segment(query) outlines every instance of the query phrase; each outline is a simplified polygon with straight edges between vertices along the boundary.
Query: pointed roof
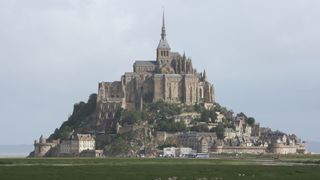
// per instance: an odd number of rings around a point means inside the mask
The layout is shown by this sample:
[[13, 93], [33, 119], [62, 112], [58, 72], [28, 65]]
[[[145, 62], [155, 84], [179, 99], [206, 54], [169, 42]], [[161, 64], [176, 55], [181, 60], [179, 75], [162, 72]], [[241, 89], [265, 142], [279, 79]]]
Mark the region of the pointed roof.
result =
[[163, 10], [162, 24], [161, 38], [161, 39], [165, 39], [166, 38], [166, 34], [165, 23], [164, 12]]
[[203, 79], [206, 81], [207, 80], [206, 71], [204, 69], [203, 75]]
[[170, 47], [166, 39], [166, 30], [165, 25], [164, 10], [163, 13], [162, 26], [161, 33], [161, 37], [160, 41], [158, 45], [158, 50], [159, 48], [166, 49], [170, 49]]
[[44, 137], [43, 136], [42, 134], [39, 139], [39, 143], [46, 143], [46, 141]]

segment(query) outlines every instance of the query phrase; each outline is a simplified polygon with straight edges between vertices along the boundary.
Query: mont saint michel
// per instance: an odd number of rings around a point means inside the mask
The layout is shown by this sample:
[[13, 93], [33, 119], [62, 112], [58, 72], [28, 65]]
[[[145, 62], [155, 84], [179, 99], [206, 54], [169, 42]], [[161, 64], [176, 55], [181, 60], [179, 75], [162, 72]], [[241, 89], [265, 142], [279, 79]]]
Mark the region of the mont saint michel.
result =
[[266, 127], [261, 127], [258, 121], [253, 117], [249, 117], [243, 112], [236, 113], [215, 101], [215, 97], [219, 95], [215, 91], [215, 86], [207, 80], [207, 76], [214, 67], [208, 67], [207, 71], [199, 71], [193, 66], [191, 58], [185, 53], [176, 52], [171, 49], [167, 35], [165, 19], [163, 14], [159, 44], [157, 46], [155, 41], [155, 58], [146, 61], [136, 60], [133, 64], [133, 72], [126, 72], [116, 81], [98, 83], [97, 92], [90, 95], [87, 102], [76, 103], [70, 117], [47, 138], [43, 136], [34, 141], [34, 151], [30, 153], [30, 157], [132, 157], [199, 157], [206, 158], [215, 154], [230, 153], [261, 154], [307, 154], [304, 143], [300, 138], [295, 135], [273, 130]]

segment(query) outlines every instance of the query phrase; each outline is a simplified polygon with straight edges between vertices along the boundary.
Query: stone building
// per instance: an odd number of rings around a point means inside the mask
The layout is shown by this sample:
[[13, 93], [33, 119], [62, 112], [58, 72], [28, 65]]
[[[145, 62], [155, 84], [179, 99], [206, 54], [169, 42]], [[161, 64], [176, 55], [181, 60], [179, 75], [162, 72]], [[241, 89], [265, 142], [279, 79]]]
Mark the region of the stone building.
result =
[[190, 148], [184, 147], [167, 147], [163, 149], [163, 157], [188, 157], [188, 156], [193, 154], [196, 152], [194, 151]]
[[70, 140], [66, 140], [61, 142], [59, 146], [59, 152], [60, 156], [80, 156], [81, 153], [85, 151], [94, 151], [95, 149], [95, 140], [93, 136], [89, 134], [73, 134]]
[[206, 132], [184, 132], [176, 135], [177, 139], [177, 145], [181, 147], [188, 147], [193, 149], [200, 153], [207, 153], [209, 148], [214, 144], [217, 139], [216, 133]]
[[34, 143], [34, 148], [33, 155], [31, 156], [36, 157], [44, 157], [48, 155], [53, 148], [57, 146], [58, 142], [56, 141], [51, 142], [47, 142], [47, 139], [42, 136], [44, 135], [41, 135], [41, 138], [40, 136], [39, 141], [35, 140]]
[[77, 156], [88, 157], [102, 157], [103, 155], [103, 150], [96, 150], [95, 147], [95, 137], [90, 134], [76, 134], [76, 133], [72, 135], [70, 139], [61, 141], [59, 139], [57, 140], [53, 140], [49, 141], [41, 135], [40, 139], [34, 141], [34, 151], [30, 153], [29, 157], [64, 157], [73, 157]]
[[213, 146], [211, 150], [212, 152], [221, 153], [238, 153], [255, 154], [262, 154], [266, 153], [266, 151], [267, 147], [263, 146], [230, 146], [225, 146], [222, 145], [218, 146]]
[[294, 135], [287, 135], [285, 134], [281, 136], [283, 137], [278, 137], [278, 139], [273, 139], [272, 144], [271, 142], [270, 149], [271, 153], [278, 154], [298, 154], [296, 153], [302, 154], [306, 153], [305, 146], [301, 140], [299, 139]]
[[133, 65], [133, 72], [125, 72], [120, 81], [110, 82], [100, 82], [98, 88], [97, 106], [98, 110], [98, 114], [97, 126], [106, 127], [106, 133], [116, 133], [116, 129], [117, 123], [115, 119], [117, 110], [121, 108], [126, 109], [142, 109], [143, 102], [152, 103], [150, 102], [163, 101], [173, 103], [180, 103], [188, 105], [201, 104], [207, 107], [212, 107], [214, 100], [214, 86], [207, 81], [206, 72], [198, 73], [193, 67], [191, 59], [184, 54], [182, 55], [177, 52], [172, 52], [166, 37], [166, 31], [165, 22], [163, 17], [161, 36], [159, 43], [156, 50], [156, 60], [149, 60], [145, 61], [137, 60]]
[[206, 137], [201, 137], [201, 138], [198, 143], [199, 143], [198, 148], [198, 152], [201, 153], [208, 153], [209, 145], [208, 141]]

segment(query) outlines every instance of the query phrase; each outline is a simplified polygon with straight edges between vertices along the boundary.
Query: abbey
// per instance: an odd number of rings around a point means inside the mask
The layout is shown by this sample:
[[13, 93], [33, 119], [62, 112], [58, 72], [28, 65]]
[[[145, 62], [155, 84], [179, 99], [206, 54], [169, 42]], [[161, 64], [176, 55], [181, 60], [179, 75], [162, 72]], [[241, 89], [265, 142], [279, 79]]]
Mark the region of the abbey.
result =
[[[273, 131], [269, 128], [261, 127], [253, 117], [249, 117], [242, 113], [235, 114], [215, 101], [214, 86], [207, 81], [206, 72], [198, 73], [193, 67], [191, 59], [176, 52], [172, 52], [166, 37], [165, 23], [163, 18], [160, 41], [156, 49], [156, 59], [147, 61], [135, 61], [133, 65], [133, 72], [127, 72], [122, 75], [120, 81], [108, 82], [100, 82], [98, 86], [98, 92], [90, 95], [88, 101], [75, 104], [72, 115], [47, 139], [42, 137], [34, 142], [34, 151], [30, 153], [30, 157], [66, 156], [76, 157], [80, 156], [91, 157], [113, 156], [130, 157], [146, 156], [151, 157], [159, 157], [163, 156], [174, 157], [180, 153], [179, 157], [189, 157], [197, 153], [201, 157], [208, 158], [210, 153], [219, 153], [236, 154], [240, 153], [259, 154], [269, 153], [282, 154], [303, 154], [307, 152], [303, 141], [294, 134], [287, 134], [280, 131]], [[161, 148], [168, 145], [169, 143], [173, 147]]]
[[98, 95], [97, 99], [98, 111], [98, 125], [100, 125], [114, 129], [116, 123], [114, 119], [117, 109], [121, 108], [126, 109], [142, 109], [143, 103], [147, 103], [159, 101], [163, 101], [173, 103], [179, 103], [189, 105], [200, 104], [206, 107], [212, 107], [214, 102], [214, 86], [207, 81], [206, 72], [198, 73], [193, 67], [191, 59], [184, 54], [182, 55], [177, 52], [172, 52], [166, 37], [166, 32], [164, 16], [163, 17], [160, 41], [156, 50], [156, 60], [144, 61], [136, 61], [133, 65], [133, 72], [127, 72], [122, 76], [120, 81], [108, 82], [100, 82], [98, 88]]

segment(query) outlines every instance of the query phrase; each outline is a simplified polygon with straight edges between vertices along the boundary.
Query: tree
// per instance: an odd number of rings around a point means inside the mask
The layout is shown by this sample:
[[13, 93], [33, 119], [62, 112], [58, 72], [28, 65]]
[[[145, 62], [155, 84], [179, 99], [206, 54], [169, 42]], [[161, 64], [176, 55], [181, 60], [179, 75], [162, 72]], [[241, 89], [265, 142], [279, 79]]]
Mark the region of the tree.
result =
[[172, 119], [166, 119], [158, 121], [157, 120], [156, 130], [161, 131], [176, 132], [180, 132], [187, 131], [188, 129], [184, 122], [182, 121], [178, 122], [174, 122], [174, 120]]
[[182, 132], [187, 130], [187, 128], [184, 122], [180, 121], [181, 122], [176, 122], [170, 123], [170, 126], [169, 131], [174, 132]]
[[211, 109], [211, 110], [204, 109], [201, 114], [201, 122], [205, 122], [209, 123], [210, 121], [213, 122], [217, 119], [217, 115], [215, 110]]
[[157, 121], [156, 130], [161, 131], [168, 131], [169, 127], [169, 123], [164, 121]]
[[48, 139], [51, 140], [58, 139], [59, 137], [59, 130], [60, 129], [56, 128], [53, 134], [50, 135]]
[[217, 115], [215, 109], [214, 111], [213, 109], [209, 111], [209, 117], [210, 117], [212, 122], [215, 122], [216, 118], [217, 120]]
[[247, 122], [249, 126], [253, 126], [255, 123], [255, 119], [253, 117], [249, 117], [247, 120]]
[[129, 110], [125, 111], [124, 110], [122, 121], [122, 125], [126, 123], [126, 124], [131, 125], [138, 123], [140, 120], [141, 122], [141, 113], [137, 111]]
[[195, 126], [191, 128], [191, 131], [202, 132], [209, 132], [209, 128], [207, 124], [200, 124], [202, 125]]
[[199, 113], [201, 113], [202, 109], [201, 105], [200, 105], [196, 103], [194, 106], [194, 110]]
[[218, 112], [221, 112], [221, 108], [222, 108], [220, 104], [219, 103], [215, 103], [214, 106], [214, 110]]
[[204, 122], [209, 122], [210, 118], [210, 112], [207, 110], [203, 110], [201, 114], [201, 121]]
[[216, 134], [219, 140], [220, 139], [224, 139], [224, 135], [225, 131], [224, 125], [221, 123], [220, 122], [216, 128]]

